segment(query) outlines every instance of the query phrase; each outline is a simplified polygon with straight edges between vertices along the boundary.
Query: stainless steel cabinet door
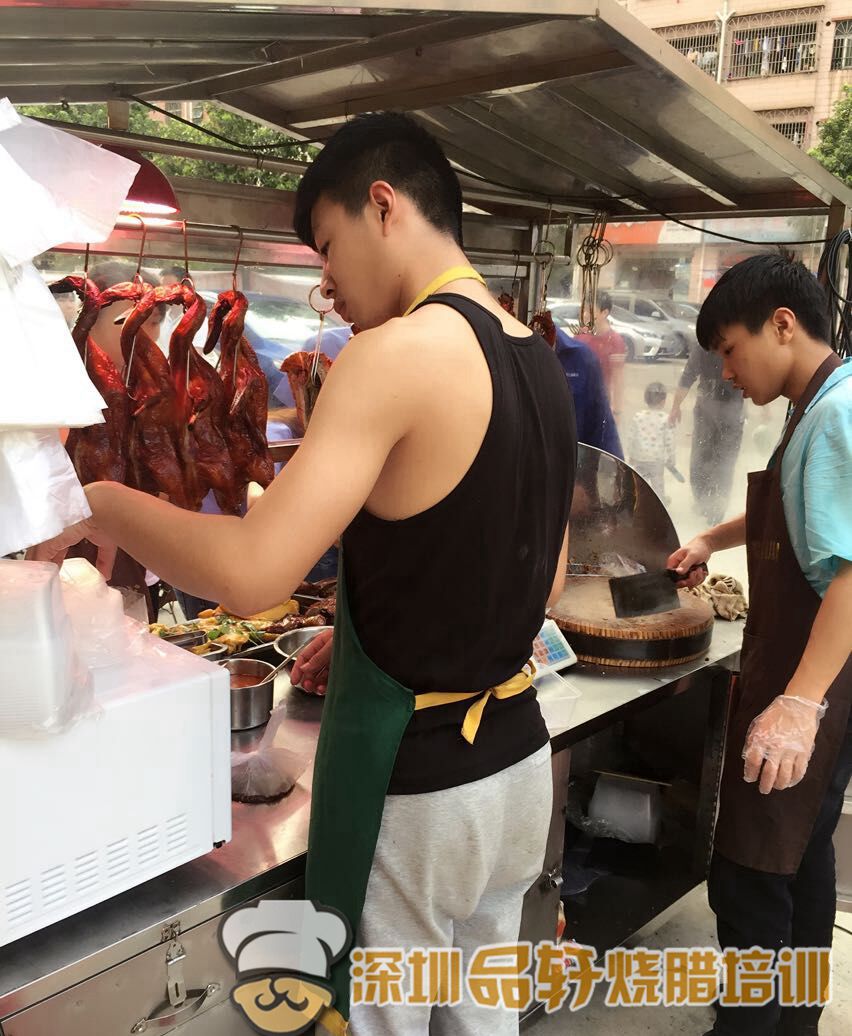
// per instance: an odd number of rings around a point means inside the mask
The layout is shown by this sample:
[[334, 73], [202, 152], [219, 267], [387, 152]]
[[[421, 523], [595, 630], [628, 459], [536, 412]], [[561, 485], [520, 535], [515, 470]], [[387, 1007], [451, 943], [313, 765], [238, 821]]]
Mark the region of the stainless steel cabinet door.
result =
[[[136, 1036], [144, 1033], [162, 1036], [179, 1028], [184, 1032], [197, 1022], [199, 1033], [212, 1034], [220, 1031], [228, 1036], [247, 1036], [252, 1031], [229, 1001], [230, 992], [235, 982], [234, 966], [219, 944], [218, 931], [224, 914], [184, 932], [164, 943], [2, 1021], [3, 1036]], [[265, 899], [287, 899], [303, 896], [303, 880], [297, 879], [261, 897]], [[214, 1015], [222, 1029], [207, 1028], [207, 1019]], [[252, 900], [232, 906], [246, 906], [258, 901]]]

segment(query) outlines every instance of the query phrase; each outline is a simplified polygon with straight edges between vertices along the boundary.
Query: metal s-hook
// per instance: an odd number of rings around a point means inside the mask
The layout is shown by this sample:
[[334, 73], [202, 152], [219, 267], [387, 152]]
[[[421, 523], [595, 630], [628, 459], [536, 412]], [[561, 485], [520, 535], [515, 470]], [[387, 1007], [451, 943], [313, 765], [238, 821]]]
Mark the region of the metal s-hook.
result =
[[136, 269], [133, 280], [142, 283], [141, 269], [146, 241], [147, 233], [147, 226], [142, 216], [137, 213], [126, 213], [127, 217], [139, 220], [141, 227], [141, 240]]
[[315, 292], [321, 289], [321, 284], [317, 284], [312, 287], [308, 296], [308, 303], [315, 313], [322, 317], [329, 314], [334, 308], [333, 302], [328, 308], [324, 309], [317, 308], [313, 302], [313, 296]]
[[180, 282], [188, 284], [194, 291], [194, 283], [189, 271], [188, 248], [188, 235], [187, 220], [181, 221], [182, 229], [184, 252], [184, 275]]
[[331, 306], [325, 309], [320, 309], [315, 306], [313, 302], [313, 296], [316, 291], [321, 289], [321, 284], [316, 284], [310, 291], [308, 297], [309, 306], [320, 316], [316, 342], [313, 354], [310, 373], [310, 384], [315, 385], [317, 376], [325, 316], [333, 310], [333, 301]]
[[234, 261], [234, 265], [232, 273], [232, 288], [235, 293], [237, 292], [237, 274], [244, 238], [242, 228], [237, 225], [232, 225], [232, 229], [236, 231], [238, 235], [238, 245]]

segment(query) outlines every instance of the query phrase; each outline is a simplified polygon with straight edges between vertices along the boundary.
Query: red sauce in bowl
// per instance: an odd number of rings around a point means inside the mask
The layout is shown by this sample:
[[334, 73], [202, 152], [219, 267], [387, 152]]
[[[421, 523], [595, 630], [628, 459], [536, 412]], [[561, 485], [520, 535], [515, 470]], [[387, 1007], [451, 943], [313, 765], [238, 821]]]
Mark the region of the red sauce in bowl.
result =
[[254, 686], [261, 682], [263, 678], [262, 676], [247, 674], [230, 673], [230, 685], [231, 689], [240, 689]]

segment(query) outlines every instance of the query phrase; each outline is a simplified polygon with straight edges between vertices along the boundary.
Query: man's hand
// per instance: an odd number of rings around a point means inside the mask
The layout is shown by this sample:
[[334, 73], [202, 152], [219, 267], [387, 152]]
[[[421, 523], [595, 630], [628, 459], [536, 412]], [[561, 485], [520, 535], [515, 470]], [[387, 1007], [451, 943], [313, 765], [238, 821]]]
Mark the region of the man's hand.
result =
[[69, 548], [84, 540], [88, 540], [98, 548], [96, 567], [106, 580], [111, 576], [117, 549], [116, 545], [98, 529], [92, 517], [68, 527], [63, 532], [49, 540], [28, 549], [26, 553], [26, 560], [52, 562], [61, 567]]
[[759, 790], [763, 794], [792, 787], [802, 780], [813, 752], [818, 723], [828, 707], [802, 698], [780, 695], [761, 713], [753, 720], [748, 730], [742, 755], [745, 761], [744, 780], [750, 784], [760, 778]]
[[682, 416], [681, 409], [678, 404], [673, 404], [669, 416], [668, 421], [669, 425], [673, 427], [680, 423]]
[[[679, 588], [690, 588], [698, 585], [706, 579], [707, 572], [706, 565], [713, 551], [709, 542], [706, 537], [700, 535], [690, 540], [687, 544], [671, 554], [667, 561], [667, 569], [676, 570], [685, 577], [675, 585]], [[704, 565], [694, 570], [690, 572], [691, 567]]]
[[302, 650], [296, 658], [290, 675], [291, 683], [313, 694], [324, 695], [327, 689], [332, 651], [333, 630], [329, 629], [317, 634]]

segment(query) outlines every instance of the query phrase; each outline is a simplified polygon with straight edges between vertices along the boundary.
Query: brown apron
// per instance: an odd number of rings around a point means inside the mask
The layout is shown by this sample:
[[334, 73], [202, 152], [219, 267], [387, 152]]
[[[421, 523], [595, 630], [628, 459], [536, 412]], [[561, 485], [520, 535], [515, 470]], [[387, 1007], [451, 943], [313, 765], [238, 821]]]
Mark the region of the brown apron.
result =
[[781, 485], [781, 464], [785, 450], [809, 403], [841, 360], [833, 353], [818, 369], [794, 409], [775, 454], [767, 470], [749, 473], [746, 515], [747, 558], [750, 590], [750, 605], [743, 640], [738, 688], [731, 703], [714, 846], [723, 857], [755, 870], [793, 875], [798, 869], [845, 737], [852, 693], [852, 657], [847, 662], [827, 693], [828, 710], [819, 725], [814, 752], [803, 780], [792, 788], [761, 795], [758, 783], [744, 782], [742, 752], [749, 723], [783, 692], [802, 658], [821, 600], [801, 570], [792, 547], [784, 515]]

